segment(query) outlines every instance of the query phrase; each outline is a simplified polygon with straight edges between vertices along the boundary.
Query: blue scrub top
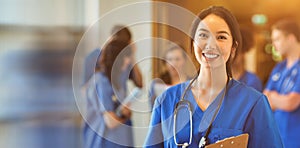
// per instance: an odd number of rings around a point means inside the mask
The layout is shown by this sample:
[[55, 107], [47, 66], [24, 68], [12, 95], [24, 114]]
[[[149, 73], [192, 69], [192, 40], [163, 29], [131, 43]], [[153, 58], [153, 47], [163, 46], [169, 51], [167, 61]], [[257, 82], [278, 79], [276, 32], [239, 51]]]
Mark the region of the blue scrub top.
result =
[[253, 73], [246, 71], [241, 77], [239, 80], [241, 82], [245, 83], [245, 84], [254, 88], [258, 91], [261, 92], [263, 91], [263, 88], [261, 80]]
[[97, 48], [87, 55], [87, 56], [84, 60], [84, 65], [83, 69], [84, 67], [83, 76], [83, 85], [92, 77], [95, 72], [95, 68], [96, 64], [101, 52], [101, 50]]
[[[126, 89], [127, 91], [126, 83], [127, 79], [125, 74], [121, 74], [120, 84], [121, 82], [122, 89], [118, 91], [114, 91], [111, 84], [108, 79], [104, 74], [98, 72], [92, 77], [89, 83], [87, 91], [88, 100], [87, 101], [87, 112], [84, 116], [85, 123], [83, 131], [84, 141], [84, 147], [90, 148], [109, 147], [118, 148], [122, 148], [133, 147], [133, 137], [131, 120], [129, 120], [124, 124], [112, 129], [110, 129], [105, 125], [103, 116], [103, 112], [116, 111], [117, 108], [126, 96]], [[115, 97], [118, 96], [119, 101], [114, 100], [113, 98], [117, 98]]]
[[[290, 69], [286, 68], [287, 61], [286, 60], [282, 62], [277, 64], [273, 70], [269, 79], [266, 86], [266, 90], [275, 91], [276, 91], [280, 94], [288, 94], [292, 92], [300, 93], [300, 60], [298, 60]], [[284, 144], [286, 148], [291, 148], [300, 147], [300, 140], [299, 136], [300, 130], [300, 107], [297, 108], [297, 109], [291, 112], [287, 112], [282, 110], [275, 110], [274, 113], [275, 118], [279, 127], [279, 130]]]
[[[228, 137], [235, 136], [245, 133], [249, 133], [249, 138], [248, 147], [252, 148], [273, 147], [279, 148], [283, 147], [276, 123], [266, 97], [261, 93], [235, 80], [231, 80], [228, 85], [228, 90], [223, 101], [219, 112], [216, 118], [213, 122], [211, 131], [208, 136], [209, 143], [214, 143], [218, 140], [221, 140]], [[173, 114], [176, 103], [180, 100], [180, 97], [189, 82], [185, 82], [185, 83], [174, 86], [165, 91], [165, 92], [156, 99], [151, 119], [149, 131], [145, 142], [144, 147], [175, 147], [173, 131]], [[192, 144], [188, 147], [197, 147], [201, 137], [205, 134], [206, 128], [209, 122], [214, 110], [218, 103], [217, 103], [221, 96], [222, 91], [205, 111], [202, 111], [198, 106], [194, 98], [191, 90], [188, 90], [185, 99], [191, 103], [193, 115], [192, 114], [193, 131]], [[178, 130], [178, 134], [176, 134], [178, 143], [187, 142], [189, 137], [189, 124], [188, 115], [182, 113], [178, 115], [179, 118], [177, 124]], [[204, 117], [204, 114], [209, 115]], [[201, 121], [203, 116], [203, 122]]]

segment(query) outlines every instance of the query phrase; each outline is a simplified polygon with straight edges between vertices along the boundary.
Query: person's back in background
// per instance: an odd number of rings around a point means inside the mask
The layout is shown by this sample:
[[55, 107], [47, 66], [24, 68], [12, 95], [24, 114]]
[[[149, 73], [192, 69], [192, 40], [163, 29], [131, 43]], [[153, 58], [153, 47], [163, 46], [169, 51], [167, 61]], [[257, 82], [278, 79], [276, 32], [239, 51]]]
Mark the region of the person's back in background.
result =
[[[84, 63], [83, 80], [83, 84], [85, 84], [91, 77], [94, 73], [95, 72], [94, 68], [98, 66], [96, 63], [96, 62], [100, 56], [101, 52], [101, 50], [102, 49], [98, 48], [89, 53], [88, 55], [85, 59]], [[111, 36], [110, 40], [120, 40], [128, 43], [128, 45], [131, 44], [135, 44], [133, 43], [132, 42], [132, 36], [130, 31], [126, 26], [120, 25], [115, 25], [112, 30], [111, 33], [112, 36]], [[132, 60], [133, 67], [130, 73], [129, 78], [133, 81], [136, 86], [141, 88], [143, 86], [142, 77], [141, 73], [139, 68], [135, 62], [135, 53], [136, 49], [134, 45], [132, 45], [133, 49]]]
[[[95, 73], [87, 84], [87, 113], [84, 117], [83, 140], [85, 147], [92, 148], [104, 147], [123, 148], [133, 147], [133, 138], [131, 118], [131, 111], [128, 104], [122, 104], [127, 95], [127, 87], [126, 83], [128, 79], [128, 75], [131, 67], [130, 63], [132, 51], [131, 46], [128, 46], [126, 42], [118, 40], [112, 40], [104, 46], [101, 56], [98, 60], [98, 67], [95, 68]], [[120, 113], [118, 110], [120, 107]]]

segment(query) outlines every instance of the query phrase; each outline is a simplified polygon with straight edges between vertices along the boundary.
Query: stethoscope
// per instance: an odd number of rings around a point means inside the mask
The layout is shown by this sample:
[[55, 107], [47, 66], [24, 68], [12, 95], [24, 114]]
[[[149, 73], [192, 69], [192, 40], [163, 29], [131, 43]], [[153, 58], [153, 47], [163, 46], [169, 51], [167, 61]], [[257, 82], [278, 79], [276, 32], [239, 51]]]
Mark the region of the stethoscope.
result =
[[[174, 113], [173, 120], [174, 124], [173, 129], [174, 141], [177, 146], [182, 146], [180, 147], [185, 148], [189, 146], [192, 142], [193, 127], [192, 120], [192, 112], [191, 105], [190, 101], [184, 99], [185, 96], [187, 91], [191, 88], [191, 86], [197, 78], [197, 75], [189, 84], [185, 89], [178, 103], [176, 103]], [[188, 142], [178, 143], [176, 133], [176, 122], [178, 111], [179, 109], [184, 108], [185, 106], [188, 110], [189, 114], [190, 129], [189, 134], [189, 138]], [[225, 90], [223, 93], [221, 98], [218, 104], [216, 111], [215, 111], [207, 129], [204, 136], [203, 136], [199, 142], [198, 147], [200, 148], [204, 148], [207, 143], [208, 145], [207, 138], [211, 130], [212, 124], [212, 123], [216, 117], [216, 116], [218, 113], [221, 106], [223, 100], [226, 94], [228, 88], [228, 84], [230, 79], [230, 77], [227, 77], [227, 80]]]

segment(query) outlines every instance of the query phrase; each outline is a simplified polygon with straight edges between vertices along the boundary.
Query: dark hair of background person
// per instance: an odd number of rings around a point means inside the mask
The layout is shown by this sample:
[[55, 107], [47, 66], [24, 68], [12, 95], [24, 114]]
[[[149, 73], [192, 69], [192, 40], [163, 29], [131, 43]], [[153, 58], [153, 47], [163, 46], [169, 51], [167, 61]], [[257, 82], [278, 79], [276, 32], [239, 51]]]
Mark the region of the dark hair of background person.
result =
[[[122, 86], [119, 86], [119, 80], [121, 72], [121, 68], [124, 63], [123, 61], [125, 57], [130, 57], [132, 53], [132, 50], [130, 46], [128, 46], [128, 42], [123, 41], [119, 40], [112, 40], [105, 45], [100, 56], [100, 57], [97, 62], [99, 66], [100, 67], [96, 67], [95, 71], [99, 72], [99, 71], [104, 73], [107, 77], [114, 88], [118, 89]], [[112, 74], [113, 69], [114, 67], [114, 71]]]
[[115, 25], [112, 30], [111, 33], [111, 35], [113, 36], [113, 40], [114, 39], [120, 40], [127, 41], [129, 45], [129, 43], [131, 40], [132, 36], [130, 31], [126, 26], [120, 25]]
[[[232, 64], [236, 66], [235, 68], [238, 68], [235, 70], [239, 71], [239, 69], [237, 65], [241, 65], [240, 64], [244, 65], [245, 61], [244, 55], [253, 47], [255, 43], [254, 42], [254, 35], [252, 31], [253, 30], [249, 30], [251, 29], [246, 27], [241, 27], [240, 29], [242, 40], [242, 48], [241, 46], [240, 50], [237, 50], [232, 62]], [[236, 61], [239, 56], [242, 56], [240, 60]], [[245, 70], [244, 67], [243, 69]]]
[[[227, 24], [231, 32], [231, 33], [233, 40], [232, 47], [237, 49], [236, 50], [236, 51], [240, 50], [242, 46], [242, 39], [238, 22], [237, 21], [233, 14], [228, 10], [221, 6], [211, 6], [206, 9], [203, 10], [198, 14], [198, 18], [193, 22], [191, 32], [191, 37], [190, 41], [191, 49], [192, 54], [194, 54], [194, 50], [193, 45], [195, 34], [197, 30], [196, 30], [200, 22], [207, 16], [211, 14], [213, 14], [223, 19]], [[228, 61], [226, 63], [226, 67], [227, 75], [232, 78], [231, 64], [233, 60], [234, 57], [236, 53], [231, 53], [231, 54]]]
[[297, 23], [294, 19], [290, 18], [286, 18], [288, 19], [283, 19], [277, 22], [274, 25], [273, 24], [271, 29], [274, 30], [274, 29], [282, 31], [285, 35], [293, 34], [296, 38], [299, 43], [300, 39], [300, 32], [299, 27]]
[[[163, 62], [165, 66], [167, 63], [166, 59], [166, 55], [170, 52], [176, 50], [180, 50], [184, 58], [187, 59], [187, 56], [185, 52], [184, 47], [180, 44], [174, 44], [176, 45], [172, 45], [168, 47], [164, 55], [164, 59], [165, 59]], [[159, 74], [158, 79], [159, 77], [162, 81], [163, 80], [164, 83], [170, 85], [172, 84], [172, 79], [170, 74], [168, 70], [167, 70], [163, 71], [163, 72]]]
[[238, 51], [236, 52], [244, 54], [245, 53], [249, 51], [254, 45], [255, 44], [254, 39], [254, 35], [252, 31], [253, 30], [249, 30], [251, 29], [245, 27], [241, 27], [240, 29], [242, 38], [242, 48]]
[[[111, 32], [112, 38], [112, 40], [118, 40], [122, 41], [127, 42], [128, 45], [131, 40], [132, 36], [130, 31], [126, 26], [122, 25], [116, 25], [112, 28]], [[96, 69], [99, 69], [100, 66], [97, 64], [99, 64], [97, 61], [96, 65]], [[101, 56], [101, 54], [100, 54], [97, 59], [98, 61]]]
[[[237, 50], [233, 61], [234, 62], [238, 56], [244, 56], [244, 54], [248, 52], [254, 45], [255, 44], [254, 39], [254, 35], [251, 29], [246, 27], [241, 27], [240, 29], [242, 41], [242, 48], [241, 46], [240, 50]], [[243, 58], [244, 60], [244, 57]]]

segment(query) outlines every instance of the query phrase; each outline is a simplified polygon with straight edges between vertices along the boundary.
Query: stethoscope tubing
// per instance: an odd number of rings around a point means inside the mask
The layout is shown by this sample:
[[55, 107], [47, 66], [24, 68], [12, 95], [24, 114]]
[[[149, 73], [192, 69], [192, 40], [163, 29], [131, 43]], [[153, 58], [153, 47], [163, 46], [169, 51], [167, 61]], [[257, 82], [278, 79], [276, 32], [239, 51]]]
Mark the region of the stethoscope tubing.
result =
[[[191, 103], [187, 100], [184, 99], [185, 96], [187, 91], [188, 90], [192, 87], [191, 86], [193, 83], [197, 78], [197, 75], [189, 84], [185, 89], [178, 103], [176, 103], [174, 113], [173, 119], [174, 125], [173, 127], [174, 141], [177, 146], [182, 146], [182, 148], [186, 148], [187, 147], [191, 144], [192, 140], [193, 129], [192, 120], [192, 114]], [[189, 143], [186, 142], [182, 144], [180, 144], [177, 142], [176, 133], [176, 125], [177, 113], [180, 108], [180, 104], [187, 104], [189, 113], [190, 131]], [[199, 148], [203, 147], [207, 144], [206, 140], [210, 132], [212, 125], [212, 123], [216, 117], [220, 109], [220, 108], [225, 96], [227, 93], [229, 81], [231, 79], [228, 75], [227, 80], [225, 90], [223, 93], [219, 103], [218, 104], [217, 109], [214, 114], [210, 122], [209, 126], [206, 131], [204, 136], [201, 139], [199, 143]]]

